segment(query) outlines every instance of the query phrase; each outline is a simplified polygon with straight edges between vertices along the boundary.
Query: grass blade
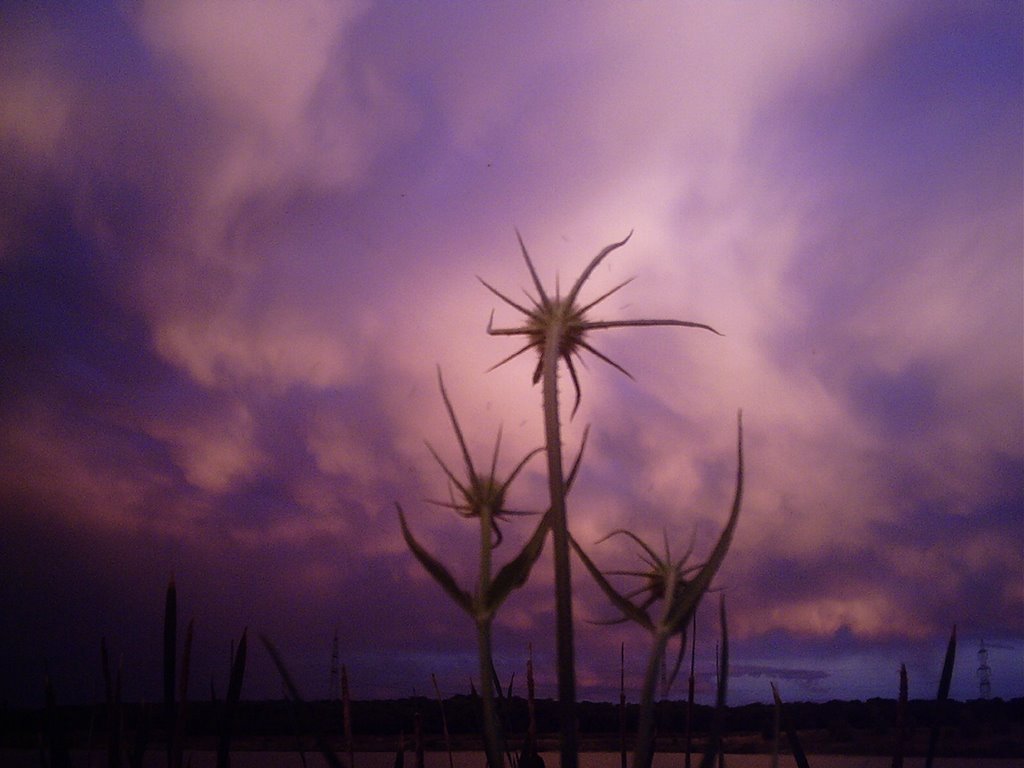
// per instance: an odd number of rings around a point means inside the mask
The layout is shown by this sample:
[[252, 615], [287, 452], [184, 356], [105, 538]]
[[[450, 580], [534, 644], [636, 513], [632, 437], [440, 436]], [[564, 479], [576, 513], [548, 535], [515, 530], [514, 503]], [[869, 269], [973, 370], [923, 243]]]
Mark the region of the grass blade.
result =
[[772, 755], [770, 763], [770, 768], [778, 768], [779, 764], [779, 754], [781, 723], [781, 702], [778, 696], [776, 685], [772, 681], [771, 686], [774, 699], [772, 735]]
[[354, 768], [354, 746], [351, 703], [349, 684], [346, 665], [343, 664], [341, 671], [341, 688], [343, 712], [343, 727], [346, 746], [350, 768]]
[[620, 685], [619, 708], [618, 714], [619, 719], [620, 768], [627, 768], [628, 763], [627, 758], [626, 731], [626, 700], [624, 678], [624, 641], [620, 645]]
[[436, 696], [439, 706], [441, 718], [442, 731], [448, 757], [449, 764], [449, 768], [454, 768], [454, 762], [451, 742], [444, 705], [437, 679], [435, 674], [431, 672], [431, 677]]
[[896, 718], [897, 740], [894, 750], [892, 768], [903, 768], [906, 737], [907, 736], [906, 715], [908, 696], [908, 678], [905, 664], [901, 664], [899, 695]]
[[793, 755], [798, 768], [809, 768], [808, 760], [798, 736], [796, 729], [792, 721], [783, 710], [782, 706], [782, 702], [777, 689], [774, 683], [771, 684], [774, 699], [776, 706], [780, 711], [781, 719], [788, 738]]
[[240, 696], [246, 661], [247, 649], [247, 629], [244, 629], [232, 662], [228, 688], [225, 700], [223, 714], [219, 728], [217, 762], [217, 768], [228, 768], [230, 764], [230, 744], [234, 718]]
[[[265, 635], [260, 635], [260, 639], [267, 650], [279, 674], [292, 701], [301, 708], [305, 710], [306, 704], [292, 678], [279, 652], [270, 640]], [[316, 731], [314, 735], [317, 746], [330, 768], [343, 768], [343, 764], [333, 752], [320, 732]]]
[[173, 765], [173, 735], [176, 731], [175, 722], [176, 710], [175, 706], [177, 606], [175, 581], [172, 574], [167, 587], [165, 597], [164, 631], [163, 640], [163, 682], [164, 704], [164, 722], [168, 739], [167, 746], [168, 766]]
[[685, 768], [691, 768], [693, 711], [695, 698], [695, 656], [696, 634], [696, 610], [692, 616], [690, 672], [688, 679], [688, 690], [685, 727]]
[[953, 625], [951, 635], [948, 643], [935, 706], [935, 714], [930, 735], [927, 754], [924, 768], [931, 768], [933, 761], [941, 728], [944, 723], [945, 705], [949, 692], [955, 659], [956, 647], [956, 625]]
[[722, 758], [722, 742], [724, 727], [724, 719], [726, 707], [729, 653], [728, 636], [724, 596], [720, 600], [720, 606], [719, 615], [722, 635], [720, 664], [716, 704], [708, 746], [701, 763], [701, 768], [712, 768], [716, 757]]
[[178, 682], [178, 698], [172, 742], [172, 748], [170, 752], [172, 768], [182, 768], [183, 762], [183, 753], [187, 712], [187, 692], [194, 627], [194, 619], [190, 619], [186, 632], [180, 672]]

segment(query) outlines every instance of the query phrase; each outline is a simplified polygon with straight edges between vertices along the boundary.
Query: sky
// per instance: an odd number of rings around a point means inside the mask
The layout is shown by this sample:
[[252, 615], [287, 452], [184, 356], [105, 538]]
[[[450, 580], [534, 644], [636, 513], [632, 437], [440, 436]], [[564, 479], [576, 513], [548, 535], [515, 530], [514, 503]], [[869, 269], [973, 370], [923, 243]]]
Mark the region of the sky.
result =
[[[697, 616], [697, 701], [713, 701], [718, 596], [728, 607], [731, 704], [769, 700], [772, 680], [786, 701], [896, 697], [903, 663], [913, 699], [934, 697], [952, 625], [960, 639], [952, 696], [977, 698], [980, 646], [987, 648], [992, 696], [1024, 697], [1024, 58], [1021, 2], [400, 2], [159, 0], [147, 2], [7, 4], [0, 12], [0, 630], [0, 701], [36, 707], [48, 674], [61, 702], [90, 702], [102, 697], [101, 638], [120, 662], [126, 700], [160, 700], [164, 590], [174, 576], [181, 627], [195, 619], [190, 696], [226, 691], [231, 647], [247, 628], [251, 642], [243, 697], [280, 697], [283, 688], [257, 633], [275, 642], [306, 698], [328, 696], [333, 636], [355, 699], [431, 694], [433, 673], [444, 696], [467, 692], [477, 671], [472, 623], [418, 564], [401, 539], [396, 502], [416, 536], [469, 588], [476, 576], [478, 525], [428, 501], [448, 498], [447, 481], [426, 443], [454, 468], [461, 457], [438, 390], [439, 369], [477, 464], [487, 466], [500, 428], [499, 475], [543, 443], [540, 388], [532, 385], [533, 353], [490, 371], [519, 346], [485, 331], [519, 319], [480, 279], [519, 303], [533, 287], [515, 235], [519, 232], [544, 285], [568, 287], [602, 247], [633, 235], [592, 273], [581, 301], [633, 280], [590, 312], [595, 319], [673, 318], [713, 325], [722, 336], [691, 328], [604, 329], [589, 339], [633, 378], [590, 356], [580, 367], [582, 406], [562, 413], [566, 453], [576, 453], [585, 426], [591, 433], [569, 504], [570, 530], [605, 571], [643, 566], [623, 530], [700, 563], [727, 519], [736, 476], [736, 415], [742, 408], [746, 470], [743, 507], [731, 550]], [[625, 648], [626, 696], [636, 702], [650, 643], [640, 626], [604, 623], [618, 616], [576, 560], [573, 569], [579, 698], [617, 701], [620, 648]], [[531, 647], [539, 696], [555, 696], [551, 544], [526, 583], [495, 619], [496, 668], [521, 693]], [[508, 490], [510, 507], [541, 512], [547, 504], [543, 457], [532, 459]], [[536, 523], [529, 515], [504, 522], [496, 561], [511, 559]]]

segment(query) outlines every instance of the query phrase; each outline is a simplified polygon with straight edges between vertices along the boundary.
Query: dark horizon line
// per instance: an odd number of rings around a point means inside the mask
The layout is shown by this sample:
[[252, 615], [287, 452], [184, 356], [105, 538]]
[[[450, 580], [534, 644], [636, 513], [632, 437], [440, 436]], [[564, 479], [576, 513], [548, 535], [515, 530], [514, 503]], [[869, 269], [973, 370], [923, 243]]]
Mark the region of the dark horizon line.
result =
[[[862, 699], [831, 698], [822, 700], [808, 699], [783, 700], [783, 706], [822, 706], [836, 704], [867, 704], [873, 702], [899, 702], [897, 697], [874, 696]], [[351, 698], [350, 703], [389, 704], [415, 703], [425, 701], [437, 703], [437, 697], [424, 694], [416, 694], [400, 697]], [[951, 697], [945, 700], [952, 704], [975, 704], [987, 702], [1006, 704], [1024, 703], [1024, 695], [1005, 697], [997, 696], [960, 699]], [[238, 703], [251, 704], [271, 704], [294, 703], [293, 699], [286, 696], [275, 698], [241, 698]], [[45, 708], [45, 704], [34, 706], [12, 706], [5, 700], [0, 702], [0, 712], [35, 712]], [[85, 708], [108, 705], [105, 701], [62, 703], [58, 700], [55, 706], [60, 709]], [[754, 706], [775, 707], [772, 702], [766, 700], [726, 704], [726, 710]], [[164, 701], [144, 700], [121, 701], [120, 705], [129, 707], [164, 706]], [[321, 698], [302, 698], [306, 705], [343, 704], [342, 698]], [[620, 702], [580, 698], [577, 703], [598, 706], [618, 707]], [[222, 698], [186, 698], [187, 703], [196, 705], [223, 704]], [[458, 701], [479, 698], [471, 693], [457, 693], [442, 698], [441, 702]], [[936, 702], [934, 697], [916, 697], [907, 699], [908, 704], [927, 704]], [[658, 704], [687, 704], [686, 697], [657, 699]], [[557, 699], [553, 697], [534, 697], [537, 704], [556, 705]], [[527, 697], [517, 694], [505, 700], [527, 702]], [[694, 707], [714, 708], [714, 704], [694, 701]], [[639, 702], [626, 701], [626, 708], [640, 706]]]

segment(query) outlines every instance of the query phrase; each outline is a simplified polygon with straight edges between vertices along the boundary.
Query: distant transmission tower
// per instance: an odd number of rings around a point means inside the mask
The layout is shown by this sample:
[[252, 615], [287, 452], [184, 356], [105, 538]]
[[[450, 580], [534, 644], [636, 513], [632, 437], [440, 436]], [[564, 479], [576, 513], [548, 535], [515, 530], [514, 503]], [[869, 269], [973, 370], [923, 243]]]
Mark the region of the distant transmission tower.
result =
[[988, 699], [991, 694], [991, 670], [987, 662], [987, 651], [983, 639], [978, 652], [978, 659], [979, 665], [977, 671], [977, 675], [979, 683], [979, 694], [981, 699]]
[[339, 673], [339, 642], [337, 629], [335, 629], [332, 645], [332, 649], [328, 693], [327, 700], [332, 701], [339, 699], [340, 684]]

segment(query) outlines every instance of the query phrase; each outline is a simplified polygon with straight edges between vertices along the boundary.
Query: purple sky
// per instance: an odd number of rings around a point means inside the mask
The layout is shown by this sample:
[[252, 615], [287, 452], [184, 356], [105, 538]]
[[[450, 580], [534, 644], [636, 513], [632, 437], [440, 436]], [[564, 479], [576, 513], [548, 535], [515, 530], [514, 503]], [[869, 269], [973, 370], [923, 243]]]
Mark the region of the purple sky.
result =
[[[519, 228], [545, 283], [567, 285], [603, 246], [635, 232], [592, 276], [584, 301], [635, 275], [636, 280], [600, 307], [601, 318], [672, 317], [712, 324], [724, 334], [659, 328], [602, 331], [596, 346], [634, 373], [634, 382], [592, 358], [583, 371], [583, 406], [565, 430], [568, 449], [592, 425], [584, 467], [570, 500], [570, 527], [605, 569], [637, 565], [626, 539], [593, 544], [616, 527], [706, 554], [728, 513], [735, 462], [735, 412], [743, 408], [748, 469], [745, 502], [733, 547], [716, 581], [730, 609], [733, 704], [768, 699], [773, 679], [786, 700], [896, 696], [900, 662], [908, 664], [911, 697], [933, 697], [951, 624], [961, 639], [952, 695], [976, 698], [979, 644], [989, 649], [993, 696], [1024, 696], [1024, 277], [1022, 273], [1022, 7], [1020, 3], [630, 3], [217, 2], [171, 0], [135, 3], [24, 4], [0, 11], [0, 661], [0, 700], [37, 705], [47, 670], [65, 702], [100, 697], [100, 637], [123, 659], [126, 699], [159, 697], [163, 588], [174, 573], [182, 619], [196, 617], [192, 692], [225, 691], [230, 644], [246, 626], [275, 640], [308, 697], [326, 694], [334, 629], [357, 699], [430, 692], [432, 671], [446, 694], [466, 692], [476, 667], [472, 626], [404, 548], [393, 504], [402, 503], [415, 534], [468, 583], [475, 573], [477, 526], [422, 501], [447, 494], [425, 439], [453, 464], [459, 457], [435, 382], [439, 364], [472, 449], [483, 464], [502, 425], [504, 471], [543, 439], [539, 396], [528, 357], [487, 373], [517, 342], [484, 333], [492, 309], [498, 326], [518, 321], [476, 278], [518, 299], [530, 282], [514, 236]], [[589, 624], [616, 615], [575, 563], [580, 697], [617, 697], [619, 644], [626, 642], [628, 696], [635, 702], [649, 642], [640, 628]], [[554, 696], [550, 549], [497, 618], [498, 671], [522, 679], [528, 644], [533, 643], [540, 696]], [[698, 614], [698, 697], [710, 702], [718, 628], [708, 604]], [[282, 689], [264, 649], [253, 648], [243, 695], [278, 696]], [[511, 490], [514, 507], [545, 508], [543, 460], [534, 460]], [[510, 557], [533, 525], [510, 521], [498, 559]]]

